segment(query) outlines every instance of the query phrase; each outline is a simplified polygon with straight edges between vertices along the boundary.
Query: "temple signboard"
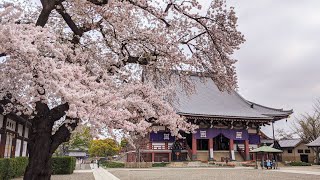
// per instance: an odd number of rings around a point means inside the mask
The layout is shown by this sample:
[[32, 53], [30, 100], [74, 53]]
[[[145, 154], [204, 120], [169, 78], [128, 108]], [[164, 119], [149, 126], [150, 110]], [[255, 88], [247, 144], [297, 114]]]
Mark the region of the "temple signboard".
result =
[[242, 132], [236, 132], [236, 139], [242, 139]]
[[206, 132], [207, 131], [200, 131], [200, 137], [202, 138], [206, 138], [207, 137]]

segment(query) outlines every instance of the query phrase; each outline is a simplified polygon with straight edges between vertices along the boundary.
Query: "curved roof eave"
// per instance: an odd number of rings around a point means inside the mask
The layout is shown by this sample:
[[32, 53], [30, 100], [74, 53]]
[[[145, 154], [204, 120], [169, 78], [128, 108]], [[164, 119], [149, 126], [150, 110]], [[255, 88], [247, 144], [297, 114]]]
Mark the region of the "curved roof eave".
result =
[[180, 112], [177, 112], [177, 114], [185, 116], [203, 117], [216, 118], [222, 118], [229, 119], [227, 118], [234, 119], [243, 119], [260, 120], [264, 120], [269, 121], [275, 119], [273, 118], [268, 116], [262, 117], [254, 117], [238, 116], [233, 116], [221, 115], [217, 115], [201, 114], [196, 114]]
[[283, 108], [280, 109], [268, 107], [263, 105], [259, 104], [246, 100], [246, 101], [252, 105], [259, 106], [259, 107], [274, 111], [281, 112], [289, 114], [289, 115], [293, 113], [293, 109], [287, 110], [283, 110]]

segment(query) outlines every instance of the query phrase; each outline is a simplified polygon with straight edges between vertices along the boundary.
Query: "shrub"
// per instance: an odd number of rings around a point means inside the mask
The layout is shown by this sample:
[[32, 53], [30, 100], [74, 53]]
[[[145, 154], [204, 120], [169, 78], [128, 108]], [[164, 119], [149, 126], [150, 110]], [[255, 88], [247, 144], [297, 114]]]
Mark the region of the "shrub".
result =
[[107, 161], [103, 161], [102, 163], [101, 161], [101, 166], [108, 168], [122, 168], [126, 165], [123, 163], [117, 162]]
[[16, 158], [10, 158], [0, 159], [0, 179], [6, 180], [22, 176], [23, 175], [25, 170], [28, 163], [28, 158], [26, 157], [18, 157]]
[[[26, 168], [28, 164], [28, 157], [18, 157], [16, 158], [4, 158], [0, 159], [0, 179], [2, 180], [6, 180], [18, 177], [23, 176]], [[75, 169], [76, 159], [72, 157], [53, 157], [52, 160], [52, 166], [53, 174], [72, 174], [74, 169]]]
[[162, 163], [154, 163], [153, 162], [152, 167], [166, 167], [167, 163], [168, 165], [169, 163], [160, 162]]
[[72, 174], [75, 168], [76, 163], [76, 159], [74, 157], [70, 157], [66, 156], [64, 157], [52, 157], [52, 174]]
[[311, 164], [309, 163], [298, 161], [295, 162], [294, 160], [293, 162], [289, 163], [291, 166], [311, 166]]

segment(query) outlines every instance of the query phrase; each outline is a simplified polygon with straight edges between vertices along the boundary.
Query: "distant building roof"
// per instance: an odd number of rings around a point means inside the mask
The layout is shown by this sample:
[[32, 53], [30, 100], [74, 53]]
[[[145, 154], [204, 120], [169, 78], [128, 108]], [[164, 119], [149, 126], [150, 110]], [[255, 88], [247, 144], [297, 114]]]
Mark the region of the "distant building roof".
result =
[[260, 139], [260, 143], [263, 144], [265, 144], [270, 145], [274, 143], [274, 140], [272, 139]]
[[302, 140], [300, 139], [290, 139], [286, 140], [280, 140], [278, 141], [280, 146], [282, 147], [280, 148], [287, 148], [291, 147], [293, 148], [297, 146], [301, 141], [302, 143]]
[[313, 141], [306, 145], [309, 147], [320, 147], [320, 136], [315, 140]]
[[259, 132], [262, 140], [271, 140], [273, 144], [274, 139], [269, 137], [270, 136], [267, 136], [261, 129]]
[[191, 76], [191, 79], [195, 86], [195, 92], [188, 97], [183, 90], [179, 89], [177, 95], [179, 99], [179, 103], [175, 104], [178, 114], [184, 115], [195, 116], [205, 116], [235, 118], [255, 119], [274, 120], [278, 120], [287, 117], [294, 112], [292, 110], [286, 111], [279, 109], [272, 108], [260, 105], [246, 100], [242, 97], [234, 90], [230, 92], [226, 91], [220, 91], [214, 82], [210, 77], [204, 77], [203, 76], [204, 80], [197, 76]]
[[77, 157], [86, 157], [87, 156], [86, 152], [70, 152], [69, 151], [68, 156]]
[[71, 148], [67, 150], [70, 152], [83, 152], [88, 151], [88, 147], [84, 147], [82, 148]]

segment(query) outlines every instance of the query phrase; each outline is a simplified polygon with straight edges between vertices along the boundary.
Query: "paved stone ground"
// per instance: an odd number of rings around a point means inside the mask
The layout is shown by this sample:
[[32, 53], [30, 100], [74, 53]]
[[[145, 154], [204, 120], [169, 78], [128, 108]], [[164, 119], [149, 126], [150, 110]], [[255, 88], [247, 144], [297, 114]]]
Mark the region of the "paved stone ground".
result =
[[[93, 173], [90, 167], [90, 164], [81, 164], [81, 167], [78, 163], [76, 166], [76, 169], [73, 174], [67, 175], [53, 175], [51, 176], [51, 180], [95, 180]], [[20, 177], [22, 178], [16, 178], [12, 180], [21, 180], [24, 178]]]
[[[73, 174], [69, 175], [52, 175], [51, 180], [95, 180], [95, 179], [92, 172], [74, 172]], [[13, 180], [22, 180], [22, 178], [16, 178]]]
[[74, 172], [73, 174], [69, 175], [53, 175], [51, 179], [52, 180], [95, 180], [95, 179], [92, 172]]
[[230, 168], [159, 168], [157, 169], [153, 168], [151, 169], [108, 169], [108, 171], [117, 177], [121, 180], [271, 180], [269, 179], [276, 180], [320, 180], [320, 175], [301, 174], [282, 172], [278, 171], [264, 170], [259, 170], [244, 168], [246, 169]]
[[314, 165], [312, 166], [299, 166], [285, 167], [281, 167], [280, 171], [281, 170], [293, 170], [304, 171], [319, 172], [320, 172], [320, 165]]
[[90, 164], [76, 164], [76, 165], [75, 169], [78, 170], [90, 170], [91, 168]]

